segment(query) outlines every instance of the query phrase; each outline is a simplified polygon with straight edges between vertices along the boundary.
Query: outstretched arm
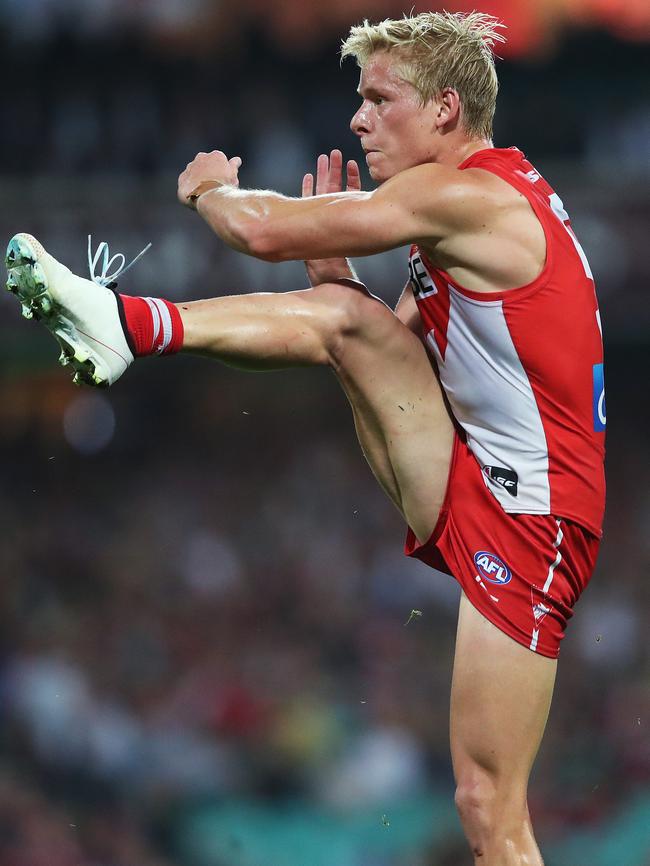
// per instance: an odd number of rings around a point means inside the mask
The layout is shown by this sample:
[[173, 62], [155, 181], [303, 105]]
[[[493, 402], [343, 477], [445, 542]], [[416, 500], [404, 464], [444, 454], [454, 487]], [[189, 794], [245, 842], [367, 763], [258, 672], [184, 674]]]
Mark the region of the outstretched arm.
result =
[[483, 192], [468, 172], [433, 164], [420, 165], [400, 173], [372, 192], [350, 191], [294, 199], [270, 191], [238, 190], [238, 157], [228, 161], [223, 153], [216, 151], [210, 154], [200, 154], [179, 178], [179, 200], [197, 211], [223, 240], [234, 249], [268, 261], [301, 260], [370, 255], [423, 239], [436, 240], [463, 229], [476, 221]]

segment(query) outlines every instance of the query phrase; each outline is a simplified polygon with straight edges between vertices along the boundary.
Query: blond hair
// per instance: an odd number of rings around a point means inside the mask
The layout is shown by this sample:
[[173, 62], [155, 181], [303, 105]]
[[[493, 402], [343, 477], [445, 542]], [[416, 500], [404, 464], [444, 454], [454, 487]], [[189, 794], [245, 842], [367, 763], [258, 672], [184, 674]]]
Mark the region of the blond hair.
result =
[[498, 84], [494, 62], [493, 46], [497, 42], [505, 42], [505, 38], [499, 31], [504, 25], [492, 16], [477, 12], [467, 14], [443, 12], [427, 12], [398, 19], [387, 19], [376, 24], [370, 24], [367, 19], [360, 25], [351, 27], [349, 37], [342, 42], [341, 57], [353, 56], [362, 69], [373, 53], [380, 51], [395, 52], [400, 76], [417, 90], [423, 105], [449, 87], [457, 90], [461, 105], [461, 121], [468, 134], [491, 139]]

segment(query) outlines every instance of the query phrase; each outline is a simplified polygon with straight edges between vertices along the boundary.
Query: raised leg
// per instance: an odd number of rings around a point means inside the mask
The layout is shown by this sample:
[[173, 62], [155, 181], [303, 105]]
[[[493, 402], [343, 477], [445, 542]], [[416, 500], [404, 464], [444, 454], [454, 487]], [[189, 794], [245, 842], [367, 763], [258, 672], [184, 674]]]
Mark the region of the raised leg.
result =
[[378, 480], [422, 542], [428, 538], [434, 528], [446, 487], [454, 432], [436, 378], [422, 343], [384, 303], [359, 287], [331, 282], [308, 290], [279, 294], [254, 294], [178, 304], [185, 330], [184, 350], [203, 354], [244, 369], [261, 370], [310, 365], [328, 365], [334, 370], [352, 406], [359, 441]]
[[[374, 473], [421, 541], [428, 539], [434, 527], [446, 488], [453, 436], [453, 431], [438, 383], [421, 342], [403, 322], [408, 320], [404, 297], [400, 303], [399, 317], [358, 283], [341, 281], [322, 284], [308, 290], [282, 294], [262, 294], [221, 298], [177, 305], [184, 329], [184, 348], [251, 370], [316, 364], [329, 365], [335, 372], [352, 406], [360, 442]], [[117, 381], [134, 361], [134, 355], [167, 348], [181, 338], [181, 329], [173, 324], [177, 311], [164, 301], [148, 299], [145, 307], [155, 306], [158, 318], [147, 346], [137, 346], [143, 335], [137, 328], [127, 341], [124, 318], [129, 319], [126, 300], [120, 305], [114, 293], [103, 285], [76, 276], [50, 255], [34, 237], [21, 232], [12, 238], [7, 249], [8, 287], [20, 299], [25, 317], [39, 319], [61, 345], [60, 363], [73, 367], [75, 381], [105, 387]], [[162, 343], [153, 345], [162, 334]]]
[[543, 860], [534, 838], [527, 806], [527, 790], [529, 774], [540, 744], [549, 712], [557, 665], [557, 661], [536, 654], [518, 644], [485, 619], [462, 594], [460, 606], [451, 700], [451, 751], [457, 787], [456, 804], [477, 866], [543, 866]]

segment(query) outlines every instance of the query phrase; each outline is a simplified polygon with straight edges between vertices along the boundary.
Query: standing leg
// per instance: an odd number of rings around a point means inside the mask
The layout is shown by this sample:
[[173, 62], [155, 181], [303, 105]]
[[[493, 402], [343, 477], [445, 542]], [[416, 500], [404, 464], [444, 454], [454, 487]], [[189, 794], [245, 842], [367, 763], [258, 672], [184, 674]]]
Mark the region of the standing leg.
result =
[[527, 790], [529, 774], [540, 744], [549, 712], [557, 665], [557, 661], [533, 653], [504, 634], [478, 612], [463, 594], [461, 598], [451, 697], [451, 751], [457, 787], [456, 804], [477, 866], [543, 866], [542, 858], [534, 838], [527, 806]]
[[309, 365], [328, 365], [334, 370], [351, 404], [361, 445], [375, 475], [421, 541], [426, 541], [434, 528], [446, 487], [454, 431], [438, 383], [422, 343], [385, 304], [360, 287], [328, 282], [312, 289], [281, 294], [257, 294], [225, 297], [177, 305], [185, 326], [184, 350], [210, 356], [234, 366], [256, 370]]

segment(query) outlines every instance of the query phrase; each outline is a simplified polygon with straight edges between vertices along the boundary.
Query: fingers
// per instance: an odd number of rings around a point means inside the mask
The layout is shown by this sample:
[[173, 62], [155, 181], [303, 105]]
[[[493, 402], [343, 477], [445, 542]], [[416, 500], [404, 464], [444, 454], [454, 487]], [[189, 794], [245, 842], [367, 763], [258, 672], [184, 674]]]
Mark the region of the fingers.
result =
[[241, 167], [242, 163], [242, 159], [238, 156], [237, 156], [228, 160], [229, 164], [236, 170], [237, 170]]
[[340, 150], [336, 149], [331, 151], [329, 161], [328, 187], [326, 193], [334, 193], [342, 191], [342, 164], [343, 158]]
[[316, 184], [316, 194], [318, 195], [339, 192], [342, 190], [342, 155], [341, 151], [336, 149], [331, 151], [330, 155], [322, 154], [318, 157], [317, 165]]
[[357, 191], [361, 190], [361, 185], [360, 170], [358, 164], [353, 160], [348, 160], [346, 167], [346, 177], [347, 181], [346, 186], [346, 191]]
[[[327, 153], [319, 155], [316, 169], [315, 194], [319, 195], [335, 193], [343, 190], [343, 158], [341, 150], [333, 149], [328, 157]], [[350, 159], [346, 165], [346, 191], [354, 191], [361, 189], [360, 169], [356, 161]], [[314, 179], [312, 174], [308, 174], [303, 177], [302, 196], [306, 197], [314, 194]]]
[[316, 195], [324, 194], [328, 192], [329, 160], [328, 156], [325, 154], [321, 154], [318, 158], [317, 162], [316, 179]]
[[314, 179], [313, 174], [309, 173], [304, 176], [302, 184], [302, 197], [310, 197], [313, 195], [314, 187]]

